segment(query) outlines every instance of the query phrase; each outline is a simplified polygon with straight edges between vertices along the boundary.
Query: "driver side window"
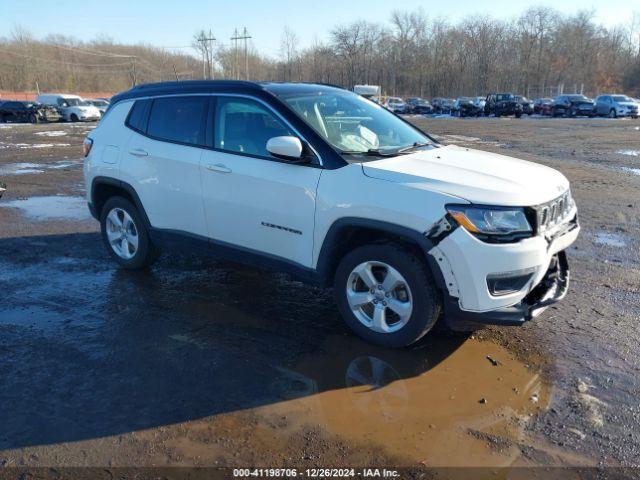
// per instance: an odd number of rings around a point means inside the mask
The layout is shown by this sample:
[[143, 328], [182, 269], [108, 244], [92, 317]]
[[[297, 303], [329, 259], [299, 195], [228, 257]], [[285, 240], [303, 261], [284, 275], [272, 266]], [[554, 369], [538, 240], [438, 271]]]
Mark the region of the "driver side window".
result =
[[250, 99], [229, 97], [219, 97], [216, 102], [214, 129], [214, 147], [219, 150], [262, 157], [274, 158], [266, 149], [267, 141], [273, 137], [294, 135], [272, 112], [256, 101]]

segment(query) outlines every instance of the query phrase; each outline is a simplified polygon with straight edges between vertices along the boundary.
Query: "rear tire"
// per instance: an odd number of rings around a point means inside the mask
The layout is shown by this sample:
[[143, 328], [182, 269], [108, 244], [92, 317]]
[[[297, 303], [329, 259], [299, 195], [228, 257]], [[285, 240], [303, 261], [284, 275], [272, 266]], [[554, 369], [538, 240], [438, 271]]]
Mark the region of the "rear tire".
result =
[[150, 240], [148, 230], [138, 209], [127, 199], [115, 196], [106, 201], [101, 213], [100, 220], [102, 238], [106, 248], [114, 260], [125, 269], [134, 270], [146, 269], [154, 263], [159, 256], [160, 251]]
[[435, 325], [441, 310], [441, 300], [430, 271], [425, 261], [410, 250], [395, 244], [375, 244], [357, 248], [345, 255], [340, 262], [336, 271], [334, 282], [334, 293], [339, 310], [347, 325], [358, 335], [369, 342], [386, 347], [402, 347], [415, 343], [427, 333]]

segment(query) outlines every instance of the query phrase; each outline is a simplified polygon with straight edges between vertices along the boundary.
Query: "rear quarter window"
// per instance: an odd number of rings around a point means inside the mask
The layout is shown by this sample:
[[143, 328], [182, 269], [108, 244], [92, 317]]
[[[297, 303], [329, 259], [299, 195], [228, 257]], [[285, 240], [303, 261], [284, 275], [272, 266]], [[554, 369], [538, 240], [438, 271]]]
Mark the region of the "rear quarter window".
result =
[[147, 112], [150, 101], [148, 100], [137, 100], [134, 104], [125, 122], [128, 127], [139, 132], [144, 133], [146, 129], [146, 124]]

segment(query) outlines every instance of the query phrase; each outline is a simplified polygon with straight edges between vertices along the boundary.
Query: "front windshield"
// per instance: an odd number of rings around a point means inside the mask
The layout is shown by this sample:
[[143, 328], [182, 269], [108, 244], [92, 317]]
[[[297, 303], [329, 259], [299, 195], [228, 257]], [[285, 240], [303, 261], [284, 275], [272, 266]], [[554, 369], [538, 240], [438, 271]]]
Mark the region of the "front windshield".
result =
[[389, 153], [419, 145], [432, 143], [429, 138], [382, 107], [359, 96], [348, 92], [332, 91], [328, 92], [292, 94], [281, 98], [297, 115], [341, 153], [346, 154]]
[[615, 102], [631, 102], [634, 101], [630, 98], [626, 96], [622, 95], [617, 95], [612, 97]]
[[89, 106], [90, 104], [86, 101], [79, 98], [65, 98], [64, 101], [68, 106]]
[[580, 100], [588, 100], [588, 98], [586, 96], [582, 95], [569, 95], [568, 98], [573, 101]]

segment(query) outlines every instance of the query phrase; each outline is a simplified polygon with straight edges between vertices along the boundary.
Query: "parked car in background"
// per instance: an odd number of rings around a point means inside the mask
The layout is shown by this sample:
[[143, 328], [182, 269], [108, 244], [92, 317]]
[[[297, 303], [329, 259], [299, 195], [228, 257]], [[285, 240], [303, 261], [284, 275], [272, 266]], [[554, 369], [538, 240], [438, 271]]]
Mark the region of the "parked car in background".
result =
[[100, 112], [101, 116], [103, 116], [106, 112], [109, 106], [109, 102], [107, 100], [101, 99], [88, 99], [87, 102], [91, 105], [95, 106]]
[[[544, 115], [545, 106], [549, 106], [552, 104], [553, 100], [552, 98], [539, 98], [533, 101], [533, 109], [535, 114], [539, 114]], [[547, 110], [549, 110], [548, 107]]]
[[581, 94], [569, 94], [567, 95], [560, 95], [554, 99], [551, 109], [552, 116], [563, 116], [567, 117], [584, 116], [594, 116], [594, 101]]
[[517, 101], [521, 104], [523, 109], [522, 113], [528, 115], [532, 115], [534, 112], [534, 106], [533, 101], [530, 100], [526, 97], [518, 95], [515, 96], [515, 97]]
[[475, 105], [479, 108], [480, 112], [479, 116], [480, 115], [484, 114], [484, 108], [486, 104], [486, 99], [487, 98], [478, 96], [473, 99]]
[[478, 106], [474, 103], [474, 99], [469, 97], [460, 97], [455, 101], [452, 109], [452, 113], [454, 116], [465, 117], [470, 117], [479, 116], [480, 110]]
[[56, 122], [60, 120], [61, 116], [56, 108], [51, 106], [43, 105], [30, 101], [4, 101], [0, 106], [0, 122], [27, 122], [31, 123], [48, 122]]
[[407, 106], [407, 113], [422, 114], [428, 114], [432, 112], [432, 107], [430, 103], [426, 100], [418, 97], [410, 97], [412, 98], [407, 98], [406, 102]]
[[389, 97], [386, 102], [385, 107], [394, 113], [400, 113], [398, 114], [406, 113], [407, 108], [407, 104], [399, 97]]
[[453, 99], [443, 98], [437, 97], [433, 99], [431, 103], [433, 108], [433, 113], [440, 114], [451, 114], [455, 100]]
[[607, 94], [598, 96], [595, 101], [595, 114], [601, 116], [607, 116], [611, 118], [622, 117], [627, 117], [638, 118], [639, 112], [639, 104], [634, 99], [622, 94]]
[[63, 120], [72, 122], [85, 121], [98, 121], [101, 117], [100, 111], [94, 106], [90, 104], [77, 95], [61, 94], [42, 94], [37, 96], [37, 102], [46, 105], [57, 107], [61, 115]]
[[513, 115], [518, 118], [522, 116], [523, 110], [522, 104], [517, 100], [515, 95], [511, 93], [492, 93], [487, 96], [484, 110], [487, 116], [492, 114], [496, 116], [496, 117]]

